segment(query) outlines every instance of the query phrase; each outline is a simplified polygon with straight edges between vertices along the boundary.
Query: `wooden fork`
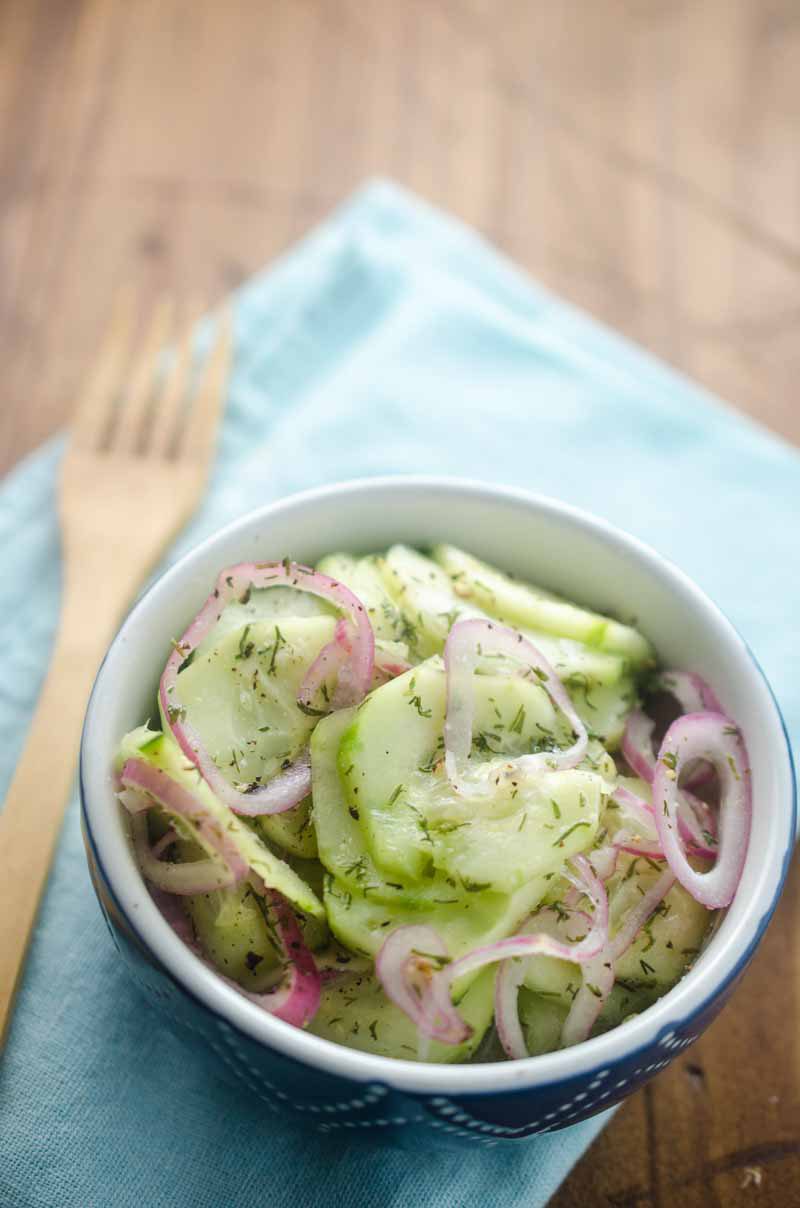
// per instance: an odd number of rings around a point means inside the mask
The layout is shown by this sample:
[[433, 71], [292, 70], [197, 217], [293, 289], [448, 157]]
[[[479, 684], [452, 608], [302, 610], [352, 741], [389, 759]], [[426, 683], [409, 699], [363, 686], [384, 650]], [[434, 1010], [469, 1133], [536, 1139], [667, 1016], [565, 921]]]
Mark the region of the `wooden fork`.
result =
[[[77, 412], [61, 471], [59, 504], [63, 557], [63, 582], [60, 624], [38, 706], [0, 817], [0, 1053], [3, 1047], [14, 998], [72, 782], [84, 710], [96, 669], [128, 602], [167, 545], [194, 512], [206, 482], [226, 387], [231, 346], [230, 323], [226, 314], [219, 323], [211, 350], [196, 372], [191, 335], [183, 339], [165, 370], [162, 349], [175, 331], [175, 308], [170, 300], [159, 301], [148, 321], [143, 346], [132, 359], [135, 307], [127, 299], [117, 308], [88, 390]], [[128, 381], [124, 375], [130, 360], [133, 368]]]

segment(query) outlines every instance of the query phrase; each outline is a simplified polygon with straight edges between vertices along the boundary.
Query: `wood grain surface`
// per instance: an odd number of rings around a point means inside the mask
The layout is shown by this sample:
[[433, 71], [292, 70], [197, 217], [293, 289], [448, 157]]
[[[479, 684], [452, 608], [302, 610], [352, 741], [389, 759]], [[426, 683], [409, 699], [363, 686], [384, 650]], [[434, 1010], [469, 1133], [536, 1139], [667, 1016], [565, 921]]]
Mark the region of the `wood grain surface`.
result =
[[[795, 442], [800, 442], [800, 340], [800, 6], [792, 0], [166, 0], [0, 0], [0, 470], [6, 470], [63, 422], [79, 393], [111, 295], [122, 280], [154, 294], [164, 287], [210, 303], [293, 242], [366, 176], [391, 175], [474, 225], [541, 280]], [[764, 944], [735, 999], [703, 1039], [622, 1109], [552, 1202], [559, 1208], [596, 1206], [785, 1207], [800, 1203], [800, 1099], [798, 1034], [800, 879], [796, 870]]]

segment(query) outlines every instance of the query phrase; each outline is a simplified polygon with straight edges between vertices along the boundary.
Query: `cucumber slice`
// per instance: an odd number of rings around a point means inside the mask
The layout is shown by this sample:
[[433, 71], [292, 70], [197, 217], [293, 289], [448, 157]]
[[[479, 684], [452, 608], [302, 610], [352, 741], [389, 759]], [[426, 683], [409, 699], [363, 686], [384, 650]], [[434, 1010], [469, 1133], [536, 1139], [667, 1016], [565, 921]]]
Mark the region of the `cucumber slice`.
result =
[[410, 910], [428, 909], [440, 899], [452, 900], [458, 897], [460, 888], [454, 880], [435, 878], [409, 884], [394, 879], [387, 881], [379, 871], [366, 845], [364, 831], [359, 822], [359, 811], [346, 800], [338, 768], [338, 752], [342, 736], [346, 733], [356, 715], [356, 709], [340, 710], [321, 721], [312, 736], [311, 747], [313, 785], [313, 817], [320, 859], [327, 870], [346, 891], [367, 894], [372, 900]]
[[[559, 870], [569, 856], [590, 846], [596, 832], [602, 800], [609, 788], [601, 775], [585, 769], [548, 773], [529, 781], [505, 781], [490, 798], [467, 798], [453, 792], [440, 766], [445, 700], [445, 679], [440, 660], [430, 660], [372, 693], [340, 740], [338, 764], [349, 807], [357, 814], [371, 855], [384, 878], [413, 882], [438, 869], [463, 888], [474, 885], [510, 894], [533, 876]], [[514, 756], [549, 741], [567, 742], [566, 730], [542, 687], [517, 677], [481, 675], [475, 676], [475, 759], [505, 754]]]
[[379, 565], [380, 560], [375, 556], [357, 558], [344, 552], [327, 556], [318, 563], [318, 569], [323, 573], [341, 582], [353, 592], [365, 606], [376, 638], [382, 640], [400, 642], [407, 646], [409, 630], [403, 614], [387, 590]]
[[417, 770], [418, 766], [435, 759], [440, 748], [444, 714], [444, 681], [441, 669], [425, 664], [396, 678], [371, 694], [359, 708], [355, 719], [342, 738], [339, 749], [338, 765], [348, 804], [359, 819], [370, 851], [385, 876], [409, 880], [418, 880], [430, 861], [430, 852], [424, 849], [426, 839], [415, 808], [408, 808], [397, 792]]
[[[145, 727], [140, 727], [124, 737], [120, 745], [116, 764], [118, 772], [128, 758], [143, 758], [162, 770], [202, 801], [204, 806], [226, 832], [252, 870], [269, 887], [278, 891], [305, 914], [324, 919], [325, 913], [323, 905], [305, 881], [287, 864], [272, 853], [252, 828], [218, 800], [194, 767], [190, 765], [173, 739], [165, 734], [156, 734]], [[179, 834], [200, 842], [194, 826], [179, 817], [174, 823]]]
[[[554, 1051], [560, 1048], [562, 1027], [568, 1012], [570, 1000], [557, 998], [545, 993], [535, 993], [523, 986], [519, 995], [519, 1013], [528, 1052], [532, 1056]], [[628, 988], [617, 984], [613, 988], [591, 1032], [592, 1036], [600, 1035], [651, 1006], [664, 991], [639, 988]]]
[[618, 1026], [627, 1019], [642, 1012], [655, 1003], [666, 991], [669, 987], [665, 986], [653, 987], [638, 987], [615, 983], [591, 1034], [598, 1035]]
[[318, 854], [316, 837], [311, 814], [311, 796], [299, 802], [295, 807], [280, 814], [260, 816], [253, 820], [262, 837], [288, 855], [308, 860], [314, 859]]
[[228, 603], [215, 626], [198, 646], [194, 658], [209, 654], [228, 634], [240, 632], [247, 625], [265, 621], [280, 622], [285, 619], [318, 616], [338, 616], [335, 608], [320, 597], [289, 587], [278, 586], [265, 589], [252, 589], [246, 600]]
[[560, 1048], [562, 1027], [568, 1011], [568, 1006], [562, 1001], [532, 992], [523, 985], [520, 990], [518, 998], [519, 1017], [528, 1052], [532, 1057], [555, 1051]]
[[209, 754], [229, 783], [239, 786], [265, 783], [279, 771], [286, 760], [294, 760], [306, 745], [317, 719], [300, 710], [296, 698], [307, 670], [324, 645], [332, 639], [335, 622], [331, 615], [255, 622], [228, 633], [204, 655], [196, 657], [178, 677], [177, 696], [202, 739]]
[[315, 730], [311, 742], [313, 818], [320, 861], [329, 872], [356, 887], [365, 874], [371, 881], [380, 879], [366, 848], [363, 833], [358, 822], [358, 810], [347, 803], [340, 782], [337, 757], [342, 736], [349, 728], [356, 714], [356, 709], [343, 709], [322, 720]]
[[596, 684], [585, 677], [573, 674], [564, 681], [577, 711], [590, 733], [610, 749], [617, 749], [620, 745], [628, 716], [636, 705], [638, 700], [635, 682], [632, 676], [623, 676], [613, 685]]
[[538, 907], [548, 887], [547, 877], [535, 877], [513, 895], [504, 895], [482, 890], [460, 895], [448, 890], [447, 882], [439, 881], [443, 895], [426, 908], [400, 907], [380, 901], [371, 894], [352, 889], [329, 876], [325, 881], [324, 900], [331, 932], [348, 948], [364, 956], [375, 958], [386, 937], [394, 928], [407, 924], [429, 924], [439, 933], [454, 959], [479, 946], [510, 936], [526, 916]]
[[265, 920], [264, 907], [248, 885], [239, 885], [227, 889], [185, 898], [184, 908], [192, 923], [197, 938], [206, 955], [225, 974], [251, 992], [263, 992], [279, 981], [283, 972], [283, 961]]
[[456, 620], [485, 615], [479, 609], [459, 599], [455, 594], [449, 577], [434, 562], [407, 546], [395, 545], [377, 562], [386, 590], [406, 620], [408, 643], [414, 647], [423, 659], [442, 651], [449, 630]]
[[472, 1056], [493, 1021], [495, 968], [487, 968], [482, 971], [466, 992], [459, 1005], [459, 1011], [473, 1029], [471, 1037], [462, 1045], [446, 1045], [436, 1042], [421, 1046], [416, 1027], [405, 1013], [387, 999], [377, 979], [369, 975], [347, 976], [339, 978], [324, 989], [319, 1009], [308, 1030], [325, 1039], [377, 1055], [436, 1063], [466, 1062]]
[[550, 592], [515, 580], [469, 554], [449, 545], [442, 544], [433, 549], [433, 557], [454, 583], [458, 595], [496, 617], [512, 624], [527, 626], [560, 636], [572, 638], [626, 658], [632, 667], [641, 668], [655, 665], [654, 653], [650, 644], [637, 630], [594, 612], [580, 607]]
[[[616, 965], [616, 976], [622, 983], [669, 988], [681, 978], [696, 958], [714, 914], [699, 903], [680, 885], [676, 884], [666, 896], [662, 905]], [[653, 884], [666, 866], [660, 862], [655, 868], [644, 859], [629, 856], [623, 853], [618, 860], [616, 873], [609, 884], [609, 897], [612, 933], [621, 923], [631, 908]]]
[[518, 623], [511, 618], [491, 614], [473, 601], [458, 594], [458, 583], [453, 583], [445, 571], [429, 558], [406, 546], [396, 545], [390, 549], [384, 559], [378, 560], [387, 588], [406, 617], [410, 642], [422, 658], [441, 652], [451, 625], [457, 620], [471, 618], [499, 620], [520, 630], [542, 651], [565, 682], [572, 676], [594, 683], [615, 684], [625, 672], [625, 658], [595, 649], [572, 639], [543, 632], [537, 628]]

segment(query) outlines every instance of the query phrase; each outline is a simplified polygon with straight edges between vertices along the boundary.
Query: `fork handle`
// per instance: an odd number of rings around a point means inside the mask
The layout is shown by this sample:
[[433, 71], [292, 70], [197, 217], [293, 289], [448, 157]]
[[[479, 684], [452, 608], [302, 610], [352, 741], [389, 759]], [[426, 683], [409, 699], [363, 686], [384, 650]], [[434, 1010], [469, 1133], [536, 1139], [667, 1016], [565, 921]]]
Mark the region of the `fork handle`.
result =
[[115, 597], [92, 600], [91, 615], [87, 615], [87, 600], [66, 590], [61, 622], [43, 689], [0, 818], [0, 1024], [0, 1054], [3, 1048], [26, 954], [72, 784], [84, 710], [96, 670], [113, 633], [117, 618], [128, 596], [116, 586]]

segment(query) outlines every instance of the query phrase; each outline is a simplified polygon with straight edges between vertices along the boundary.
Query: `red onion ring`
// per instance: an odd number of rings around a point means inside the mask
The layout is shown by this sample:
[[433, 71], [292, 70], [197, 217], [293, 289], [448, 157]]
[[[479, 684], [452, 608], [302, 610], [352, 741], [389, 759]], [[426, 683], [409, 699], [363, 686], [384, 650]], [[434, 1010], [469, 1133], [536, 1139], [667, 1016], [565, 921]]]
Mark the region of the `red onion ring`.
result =
[[567, 1047], [586, 1040], [603, 1008], [613, 987], [615, 978], [614, 966], [607, 948], [582, 965], [582, 983], [573, 1000], [562, 1028], [561, 1039], [562, 1047]]
[[[454, 961], [449, 961], [446, 947], [434, 929], [426, 926], [402, 926], [393, 931], [381, 947], [376, 960], [376, 973], [387, 997], [409, 1016], [423, 1035], [447, 1044], [462, 1043], [472, 1032], [452, 1003], [451, 992], [453, 984], [464, 976], [496, 962], [512, 962], [513, 958], [545, 955], [580, 963], [594, 957], [604, 949], [608, 938], [608, 901], [605, 889], [584, 856], [575, 856], [573, 862], [576, 872], [568, 875], [590, 900], [594, 909], [588, 930], [580, 941], [573, 944], [557, 939], [543, 930], [533, 934], [522, 933], [475, 949]], [[510, 1004], [514, 981], [504, 979], [500, 1009], [509, 1032], [513, 1030]]]
[[[677, 719], [667, 731], [658, 756], [653, 784], [654, 812], [660, 840], [669, 865], [678, 880], [696, 900], [711, 910], [727, 906], [733, 898], [741, 876], [748, 845], [752, 812], [751, 777], [746, 747], [740, 731], [730, 719], [721, 713], [705, 712], [686, 715]], [[680, 836], [678, 817], [681, 797], [678, 786], [681, 774], [690, 762], [699, 758], [715, 766], [720, 782], [719, 847], [715, 865], [706, 873], [697, 873], [688, 863]]]
[[375, 675], [384, 683], [389, 681], [412, 669], [413, 664], [402, 661], [398, 661], [380, 662], [376, 660], [375, 667]]
[[[225, 884], [233, 884], [247, 876], [249, 869], [223, 827], [207, 810], [201, 801], [162, 770], [142, 759], [128, 759], [123, 767], [119, 780], [124, 788], [138, 791], [122, 798], [122, 802], [131, 813], [139, 813], [149, 808], [154, 801], [173, 814], [185, 818], [194, 825], [203, 844], [215, 853], [223, 863], [223, 869], [213, 860], [197, 862], [203, 866], [191, 875], [209, 878], [214, 867], [217, 882], [221, 873], [228, 878]], [[161, 879], [166, 878], [176, 885], [193, 883], [189, 873], [179, 874], [178, 868], [193, 869], [193, 864], [167, 866], [157, 859], [162, 871]], [[173, 892], [187, 894], [206, 891], [197, 888], [168, 889], [167, 884], [161, 884], [160, 888]], [[158, 885], [151, 873], [159, 874], [147, 860], [146, 875]], [[174, 876], [168, 869], [176, 869]]]
[[680, 706], [683, 714], [710, 711], [708, 712], [723, 713], [722, 706], [710, 685], [698, 673], [670, 669], [660, 673], [656, 682], [657, 686], [673, 696]]
[[[724, 711], [713, 689], [699, 674], [671, 669], [661, 673], [655, 685], [670, 695], [678, 702], [682, 714], [707, 711], [723, 713]], [[703, 763], [686, 776], [685, 785], [686, 789], [698, 787], [708, 782], [714, 773], [710, 765]], [[715, 834], [714, 828], [704, 821], [700, 813], [701, 823], [709, 833]]]
[[498, 1038], [505, 1053], [512, 1059], [523, 1059], [529, 1055], [519, 1016], [518, 996], [525, 974], [525, 962], [521, 960], [505, 960], [500, 965], [495, 984], [494, 1006], [495, 1022]]
[[[317, 693], [327, 678], [334, 674], [340, 675], [345, 664], [352, 656], [352, 647], [348, 638], [348, 628], [345, 620], [341, 617], [336, 624], [333, 639], [325, 645], [307, 670], [297, 697], [299, 703], [310, 709]], [[336, 696], [341, 685], [337, 678], [337, 687], [332, 704], [336, 708]]]
[[634, 941], [642, 928], [675, 884], [675, 877], [670, 868], [666, 869], [627, 914], [623, 923], [609, 943], [608, 949], [612, 960], [615, 964], [625, 953]]
[[433, 928], [422, 925], [407, 925], [395, 929], [386, 939], [376, 957], [376, 974], [388, 998], [408, 1016], [422, 1034], [446, 1044], [460, 1044], [469, 1038], [473, 1031], [452, 1004], [448, 983], [441, 978], [440, 962], [449, 960], [445, 944]]
[[[214, 859], [204, 859], [183, 863], [171, 863], [158, 858], [157, 851], [165, 848], [164, 840], [175, 841], [175, 833], [165, 835], [159, 843], [151, 848], [148, 840], [146, 815], [143, 811], [132, 814], [131, 820], [132, 834], [137, 862], [146, 880], [163, 891], [181, 896], [209, 893], [236, 884], [237, 880], [225, 865]], [[124, 806], [127, 800], [121, 792], [119, 798]]]
[[640, 709], [631, 712], [626, 722], [622, 740], [622, 752], [627, 763], [636, 776], [648, 783], [652, 783], [655, 761], [652, 743], [652, 738], [655, 728], [655, 722]]
[[292, 808], [311, 791], [310, 765], [306, 752], [288, 768], [271, 779], [267, 785], [243, 793], [231, 786], [210, 758], [198, 734], [186, 719], [178, 697], [177, 689], [179, 668], [213, 628], [228, 603], [245, 595], [253, 588], [261, 589], [282, 585], [296, 588], [327, 600], [346, 613], [351, 623], [351, 677], [343, 704], [357, 704], [370, 689], [374, 662], [374, 637], [366, 608], [348, 588], [325, 575], [288, 560], [284, 563], [241, 563], [221, 571], [215, 588], [174, 649], [168, 660], [160, 681], [159, 698], [166, 723], [184, 754], [196, 767], [218, 797], [237, 813], [248, 816], [279, 813]]
[[[472, 743], [474, 704], [473, 678], [477, 665], [485, 656], [500, 655], [528, 664], [521, 676], [533, 675], [546, 691], [555, 707], [566, 715], [576, 738], [570, 747], [555, 751], [524, 755], [514, 759], [503, 758], [501, 763], [521, 773], [576, 767], [586, 753], [588, 734], [556, 672], [544, 655], [524, 636], [509, 628], [477, 618], [455, 623], [451, 628], [444, 647], [444, 660], [447, 679], [447, 704], [444, 731], [445, 764], [448, 777], [456, 791], [464, 791], [467, 786], [465, 776]], [[495, 766], [497, 761], [490, 761], [484, 768]]]
[[[642, 710], [635, 710], [628, 718], [622, 740], [623, 755], [634, 773], [649, 784], [653, 782], [656, 764], [652, 741], [655, 724]], [[683, 787], [681, 794], [681, 799], [678, 822], [685, 842], [691, 845], [695, 854], [714, 859], [718, 850], [708, 842], [707, 836], [715, 837], [716, 821], [713, 812], [707, 804]], [[685, 674], [673, 672], [672, 675]]]
[[[151, 894], [162, 915], [185, 945], [218, 977], [258, 1007], [296, 1027], [304, 1027], [313, 1017], [319, 1006], [322, 982], [312, 956], [305, 944], [293, 913], [278, 892], [266, 890], [265, 895], [269, 899], [277, 917], [276, 929], [288, 960], [287, 971], [283, 983], [274, 990], [260, 994], [247, 991], [236, 982], [222, 974], [205, 955], [196, 939], [191, 923], [175, 898], [159, 890], [153, 890]], [[259, 879], [253, 878], [255, 890]], [[260, 891], [266, 889], [261, 882]]]
[[564, 1047], [585, 1041], [604, 1007], [614, 985], [616, 964], [627, 951], [651, 916], [675, 884], [675, 876], [667, 867], [637, 904], [628, 912], [622, 925], [600, 953], [582, 965], [582, 984], [573, 1001], [562, 1029], [561, 1042]]
[[[150, 854], [157, 859], [160, 859], [162, 855], [172, 844], [180, 839], [180, 837], [174, 828], [170, 828], [154, 843], [150, 849]], [[134, 790], [123, 790], [127, 792]]]

